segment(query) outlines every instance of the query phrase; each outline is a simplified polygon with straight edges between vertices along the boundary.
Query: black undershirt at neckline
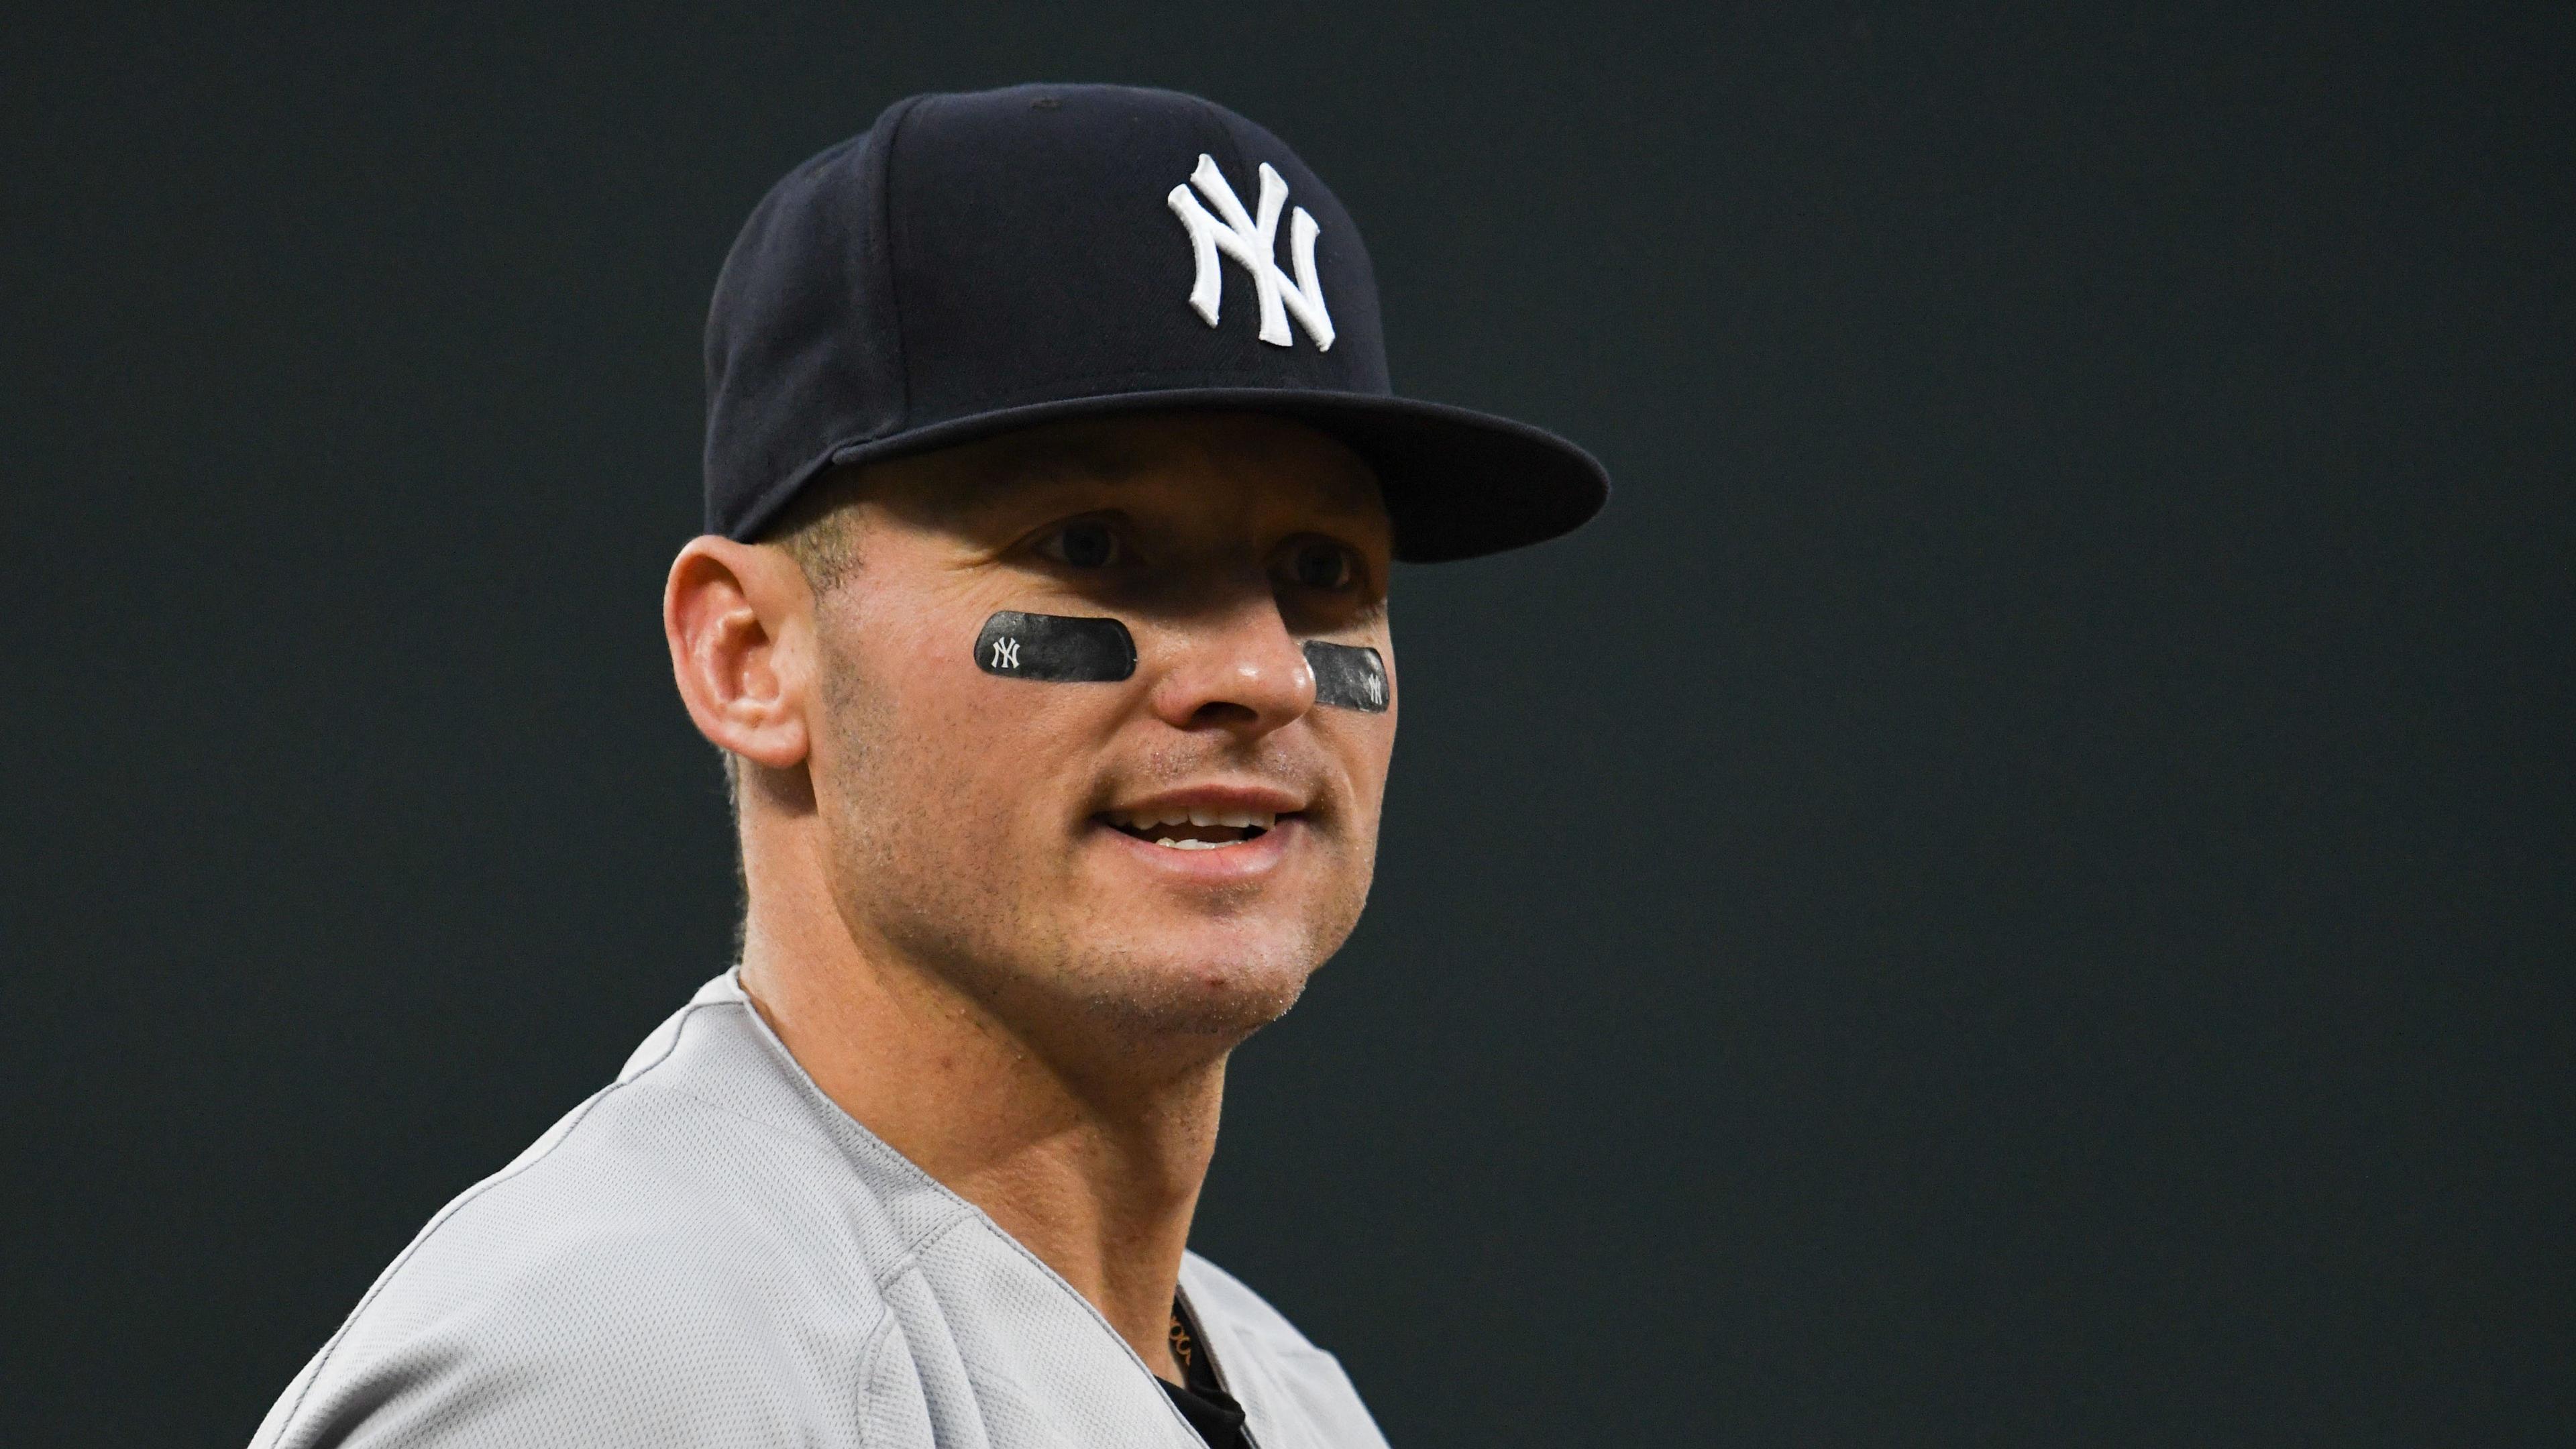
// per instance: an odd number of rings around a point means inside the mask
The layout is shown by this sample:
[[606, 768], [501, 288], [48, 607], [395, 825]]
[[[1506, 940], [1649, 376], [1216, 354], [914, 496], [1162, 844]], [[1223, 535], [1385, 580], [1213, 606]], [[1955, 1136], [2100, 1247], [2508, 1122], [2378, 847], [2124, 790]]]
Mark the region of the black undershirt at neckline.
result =
[[1185, 1307], [1176, 1298], [1170, 1332], [1171, 1349], [1184, 1374], [1185, 1385], [1156, 1378], [1181, 1413], [1211, 1449], [1252, 1449], [1242, 1407], [1219, 1384], [1210, 1358]]

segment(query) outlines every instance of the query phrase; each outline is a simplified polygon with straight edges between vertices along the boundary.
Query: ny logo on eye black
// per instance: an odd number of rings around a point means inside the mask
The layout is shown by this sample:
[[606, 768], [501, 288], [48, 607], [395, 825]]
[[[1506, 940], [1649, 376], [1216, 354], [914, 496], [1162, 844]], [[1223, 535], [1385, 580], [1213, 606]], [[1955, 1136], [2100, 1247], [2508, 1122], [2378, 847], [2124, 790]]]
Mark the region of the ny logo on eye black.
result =
[[1019, 666], [1019, 644], [1015, 638], [995, 638], [991, 643], [991, 654], [988, 667], [997, 670], [1016, 670]]

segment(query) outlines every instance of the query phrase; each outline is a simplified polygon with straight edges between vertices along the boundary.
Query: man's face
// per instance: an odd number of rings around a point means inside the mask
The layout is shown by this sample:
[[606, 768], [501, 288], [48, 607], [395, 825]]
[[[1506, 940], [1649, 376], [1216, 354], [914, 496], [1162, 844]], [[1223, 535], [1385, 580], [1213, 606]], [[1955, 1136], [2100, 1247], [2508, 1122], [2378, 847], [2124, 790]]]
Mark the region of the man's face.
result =
[[[1229, 1042], [1283, 1012], [1357, 922], [1368, 887], [1397, 715], [1317, 706], [1303, 640], [1374, 646], [1394, 668], [1385, 605], [1392, 539], [1370, 474], [1342, 445], [1293, 422], [1251, 415], [1177, 414], [1060, 425], [867, 469], [848, 506], [857, 563], [815, 602], [820, 710], [809, 766], [838, 908], [856, 939], [944, 977], [1018, 1031], [1111, 1030], [1123, 1042], [1191, 1037]], [[1120, 619], [1134, 635], [1138, 665], [1123, 683], [1047, 683], [983, 673], [974, 654], [979, 629], [996, 610]]]

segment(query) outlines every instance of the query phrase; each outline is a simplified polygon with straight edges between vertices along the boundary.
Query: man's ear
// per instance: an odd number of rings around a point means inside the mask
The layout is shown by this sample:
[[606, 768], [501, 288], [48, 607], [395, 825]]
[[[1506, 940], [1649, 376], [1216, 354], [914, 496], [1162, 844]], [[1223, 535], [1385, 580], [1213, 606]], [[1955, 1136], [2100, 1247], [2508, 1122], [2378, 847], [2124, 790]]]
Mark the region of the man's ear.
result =
[[795, 561], [780, 550], [704, 534], [682, 547], [666, 583], [663, 616], [676, 682], [690, 717], [705, 737], [720, 748], [759, 766], [782, 770], [804, 763], [810, 747], [807, 711], [812, 693], [813, 598]]

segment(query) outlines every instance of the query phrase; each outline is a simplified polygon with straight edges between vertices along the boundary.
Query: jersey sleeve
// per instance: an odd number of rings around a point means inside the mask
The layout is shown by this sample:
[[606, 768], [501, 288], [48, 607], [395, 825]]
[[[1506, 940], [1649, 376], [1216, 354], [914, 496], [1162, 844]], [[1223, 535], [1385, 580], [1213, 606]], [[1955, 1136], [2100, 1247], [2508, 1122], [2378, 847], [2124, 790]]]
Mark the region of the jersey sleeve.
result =
[[812, 1426], [857, 1423], [864, 1367], [887, 1313], [863, 1268], [793, 1254], [774, 1225], [777, 1185], [699, 1173], [678, 1185], [643, 1174], [584, 1180], [578, 1152], [493, 1181], [445, 1210], [379, 1278], [347, 1322], [280, 1397], [252, 1442], [255, 1449], [411, 1449], [415, 1446], [578, 1449], [600, 1446], [820, 1445]]
[[557, 1446], [745, 1446], [807, 1442], [803, 1426], [828, 1421], [830, 1406], [805, 1403], [812, 1357], [829, 1348], [777, 1321], [733, 1281], [649, 1240], [605, 1240], [592, 1233], [574, 1251], [536, 1254], [532, 1260], [479, 1264], [471, 1251], [414, 1252], [390, 1271], [340, 1333], [287, 1389], [253, 1441], [254, 1449], [411, 1449], [415, 1446]]

